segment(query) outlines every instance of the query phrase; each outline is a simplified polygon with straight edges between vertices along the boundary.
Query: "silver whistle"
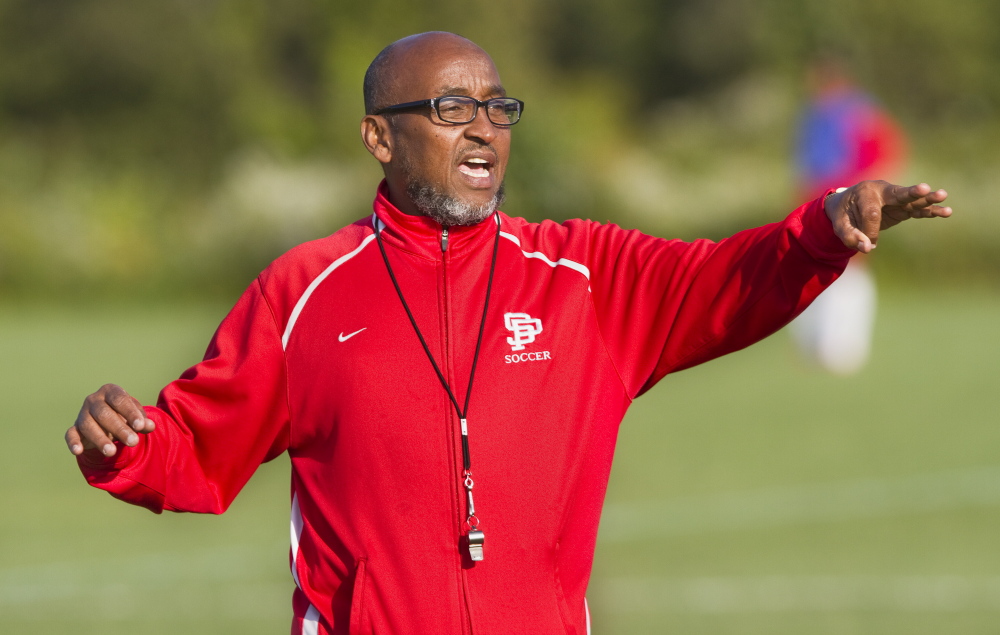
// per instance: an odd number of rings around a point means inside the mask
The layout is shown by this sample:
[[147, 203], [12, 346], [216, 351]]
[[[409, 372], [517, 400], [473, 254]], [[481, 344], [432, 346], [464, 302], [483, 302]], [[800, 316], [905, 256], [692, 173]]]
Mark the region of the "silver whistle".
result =
[[470, 557], [472, 561], [481, 561], [484, 559], [483, 548], [485, 535], [484, 532], [477, 530], [470, 530], [468, 534], [469, 548]]

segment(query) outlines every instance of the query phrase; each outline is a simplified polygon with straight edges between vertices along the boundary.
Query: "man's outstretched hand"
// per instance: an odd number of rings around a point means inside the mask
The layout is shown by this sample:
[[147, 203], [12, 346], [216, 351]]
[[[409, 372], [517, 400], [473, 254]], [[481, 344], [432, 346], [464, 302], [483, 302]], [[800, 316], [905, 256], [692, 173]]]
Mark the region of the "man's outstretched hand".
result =
[[879, 232], [910, 218], [949, 217], [952, 213], [952, 208], [939, 206], [947, 197], [947, 192], [941, 189], [934, 191], [925, 183], [912, 186], [901, 186], [882, 181], [864, 181], [843, 191], [830, 195], [825, 202], [825, 210], [832, 223], [835, 232], [845, 245], [862, 253], [870, 253], [877, 244]]
[[138, 437], [134, 432], [149, 433], [155, 428], [154, 422], [146, 417], [140, 402], [131, 396], [122, 388], [113, 384], [107, 384], [86, 398], [74, 425], [67, 430], [65, 438], [69, 450], [76, 456], [87, 450], [98, 449], [102, 455], [109, 457], [117, 453], [113, 441], [117, 440], [129, 446], [138, 444]]

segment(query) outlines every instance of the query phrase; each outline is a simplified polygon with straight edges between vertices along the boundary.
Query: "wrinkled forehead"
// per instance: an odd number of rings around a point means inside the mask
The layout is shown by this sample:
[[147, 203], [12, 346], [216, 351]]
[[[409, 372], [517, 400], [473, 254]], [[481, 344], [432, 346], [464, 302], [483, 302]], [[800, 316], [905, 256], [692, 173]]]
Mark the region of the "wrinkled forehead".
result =
[[506, 95], [499, 74], [491, 58], [481, 49], [470, 43], [454, 42], [429, 42], [405, 51], [395, 60], [392, 85], [393, 101], [398, 102], [414, 101], [448, 94], [473, 96], [482, 99]]

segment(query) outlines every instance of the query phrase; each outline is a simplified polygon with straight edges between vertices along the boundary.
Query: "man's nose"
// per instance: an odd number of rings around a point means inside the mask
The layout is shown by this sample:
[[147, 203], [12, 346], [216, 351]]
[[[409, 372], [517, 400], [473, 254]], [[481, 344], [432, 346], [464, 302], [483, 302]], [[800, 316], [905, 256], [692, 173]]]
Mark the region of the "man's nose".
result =
[[478, 107], [474, 120], [466, 125], [465, 134], [466, 138], [477, 139], [485, 143], [491, 143], [496, 136], [497, 132], [497, 128], [489, 118], [485, 107]]

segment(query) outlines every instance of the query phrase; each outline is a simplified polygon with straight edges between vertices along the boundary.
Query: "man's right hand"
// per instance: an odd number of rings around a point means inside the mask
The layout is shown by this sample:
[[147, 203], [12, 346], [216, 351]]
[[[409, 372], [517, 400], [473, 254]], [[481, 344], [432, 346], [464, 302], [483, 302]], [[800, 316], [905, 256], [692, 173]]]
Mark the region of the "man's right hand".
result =
[[65, 438], [68, 447], [72, 454], [79, 455], [88, 450], [97, 449], [106, 457], [112, 456], [117, 452], [113, 441], [117, 440], [129, 446], [135, 446], [139, 439], [136, 432], [148, 433], [154, 430], [155, 426], [154, 422], [146, 417], [140, 402], [131, 396], [122, 388], [113, 384], [107, 384], [86, 398], [74, 425], [67, 430]]

